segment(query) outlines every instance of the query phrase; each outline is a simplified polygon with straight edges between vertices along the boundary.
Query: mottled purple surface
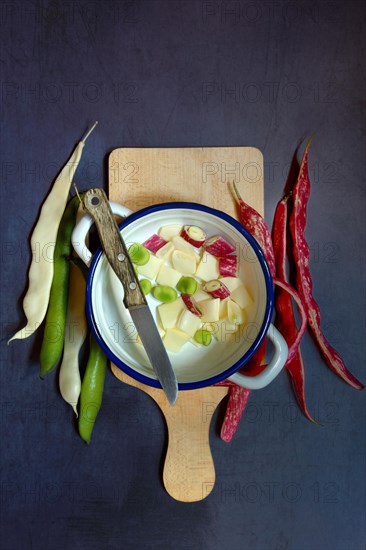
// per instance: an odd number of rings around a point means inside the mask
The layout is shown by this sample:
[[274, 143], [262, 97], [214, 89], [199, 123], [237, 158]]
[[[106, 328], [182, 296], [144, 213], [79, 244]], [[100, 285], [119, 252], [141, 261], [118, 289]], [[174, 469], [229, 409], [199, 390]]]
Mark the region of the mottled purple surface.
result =
[[324, 331], [357, 377], [366, 382], [365, 355], [365, 13], [364, 2], [207, 0], [25, 1], [5, 0], [0, 4], [1, 32], [1, 337], [1, 528], [3, 549], [87, 549], [328, 550], [362, 550], [365, 546], [365, 395], [348, 387], [325, 366], [309, 334], [302, 347], [306, 370], [309, 411], [323, 424], [317, 428], [301, 416], [285, 372], [267, 388], [251, 394], [242, 422], [231, 444], [224, 444], [218, 437], [224, 407], [217, 412], [212, 425], [211, 442], [217, 475], [216, 487], [205, 501], [186, 505], [169, 498], [162, 484], [161, 471], [167, 439], [162, 415], [146, 395], [117, 381], [110, 373], [106, 378], [104, 401], [90, 448], [78, 438], [71, 408], [63, 402], [58, 392], [56, 372], [42, 382], [37, 378], [40, 335], [6, 346], [6, 338], [23, 323], [21, 300], [26, 284], [30, 253], [28, 239], [42, 202], [55, 176], [76, 143], [95, 119], [100, 125], [89, 139], [75, 179], [80, 187], [107, 186], [107, 158], [114, 147], [213, 146], [251, 145], [262, 149], [265, 161], [265, 215], [270, 224], [296, 149], [315, 131], [309, 159], [312, 182], [307, 231], [315, 296], [321, 308]]

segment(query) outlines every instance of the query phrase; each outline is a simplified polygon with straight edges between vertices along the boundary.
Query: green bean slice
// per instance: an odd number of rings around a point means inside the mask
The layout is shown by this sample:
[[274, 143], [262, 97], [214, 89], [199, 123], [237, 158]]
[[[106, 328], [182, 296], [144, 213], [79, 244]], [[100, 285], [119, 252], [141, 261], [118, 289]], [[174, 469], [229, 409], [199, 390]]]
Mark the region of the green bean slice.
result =
[[192, 277], [188, 276], [184, 276], [177, 282], [179, 283], [175, 287], [183, 294], [193, 295], [197, 290], [198, 285], [196, 280]]
[[177, 294], [176, 290], [172, 287], [163, 285], [156, 285], [152, 290], [152, 294], [155, 298], [163, 303], [167, 303], [172, 302], [177, 298]]
[[132, 262], [138, 266], [141, 266], [146, 265], [150, 258], [150, 254], [149, 252], [142, 244], [138, 243], [134, 243], [129, 247], [128, 252], [129, 255]]
[[207, 346], [211, 343], [212, 338], [212, 334], [208, 330], [202, 329], [198, 329], [194, 335], [194, 340], [198, 343]]
[[144, 293], [144, 295], [148, 295], [151, 291], [152, 287], [152, 284], [150, 280], [146, 279], [142, 279], [138, 282], [140, 282], [140, 285]]

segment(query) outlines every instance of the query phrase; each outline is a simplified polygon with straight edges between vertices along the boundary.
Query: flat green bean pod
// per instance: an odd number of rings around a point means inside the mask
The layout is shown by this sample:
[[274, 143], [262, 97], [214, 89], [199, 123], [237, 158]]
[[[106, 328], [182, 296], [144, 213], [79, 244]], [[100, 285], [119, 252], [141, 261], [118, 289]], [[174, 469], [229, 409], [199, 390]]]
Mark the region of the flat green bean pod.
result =
[[69, 275], [70, 271], [69, 258], [72, 250], [71, 239], [72, 232], [75, 225], [76, 216], [80, 201], [76, 195], [68, 204], [62, 217], [57, 237], [54, 253], [54, 263], [53, 276], [42, 345], [40, 355], [40, 374], [41, 378], [52, 371], [56, 366], [61, 356], [63, 350], [67, 311], [69, 284]]
[[80, 410], [78, 420], [79, 433], [81, 437], [86, 443], [90, 444], [91, 437], [95, 422], [101, 406], [103, 394], [106, 367], [107, 365], [107, 357], [101, 349], [92, 335], [90, 335], [90, 349], [89, 356], [86, 368], [81, 387], [80, 400]]

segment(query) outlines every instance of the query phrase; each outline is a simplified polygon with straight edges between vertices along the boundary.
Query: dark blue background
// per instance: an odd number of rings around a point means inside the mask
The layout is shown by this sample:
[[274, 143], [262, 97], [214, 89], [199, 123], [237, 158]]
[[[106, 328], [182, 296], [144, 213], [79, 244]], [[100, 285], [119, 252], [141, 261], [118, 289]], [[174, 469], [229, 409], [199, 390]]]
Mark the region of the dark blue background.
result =
[[103, 407], [89, 448], [77, 436], [72, 410], [60, 397], [55, 373], [42, 382], [38, 379], [38, 336], [6, 346], [5, 340], [23, 321], [20, 299], [26, 287], [30, 254], [28, 238], [43, 200], [55, 176], [76, 143], [95, 119], [100, 124], [88, 142], [76, 178], [80, 188], [106, 184], [107, 154], [115, 147], [252, 145], [262, 149], [265, 161], [265, 216], [270, 224], [296, 148], [313, 132], [317, 132], [309, 155], [312, 186], [307, 235], [311, 250], [314, 293], [323, 311], [323, 328], [354, 374], [365, 382], [365, 67], [365, 9], [362, 1], [245, 1], [194, 0], [88, 1], [2, 1], [1, 6], [1, 322], [1, 531], [4, 550], [23, 548], [52, 549], [148, 549], [359, 550], [365, 547], [365, 395], [350, 388], [327, 369], [308, 334], [302, 347], [306, 366], [308, 406], [323, 427], [316, 427], [301, 416], [285, 373], [264, 390], [253, 392], [238, 431], [231, 444], [222, 443], [218, 434], [223, 407], [214, 418], [210, 440], [218, 478], [213, 493], [202, 502], [187, 505], [170, 499], [160, 479], [166, 439], [163, 417], [148, 397], [107, 374]]

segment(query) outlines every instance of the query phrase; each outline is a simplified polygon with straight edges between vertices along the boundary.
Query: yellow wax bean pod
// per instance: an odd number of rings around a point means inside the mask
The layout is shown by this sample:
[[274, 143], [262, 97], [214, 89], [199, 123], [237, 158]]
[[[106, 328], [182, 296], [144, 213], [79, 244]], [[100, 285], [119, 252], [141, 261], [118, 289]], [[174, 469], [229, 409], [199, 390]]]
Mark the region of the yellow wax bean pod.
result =
[[[87, 334], [87, 322], [85, 312], [86, 290], [86, 280], [85, 275], [78, 265], [71, 261], [70, 264], [70, 276], [66, 327], [64, 341], [63, 357], [59, 373], [59, 382], [60, 392], [64, 400], [71, 405], [77, 417], [77, 406], [81, 389], [81, 380], [79, 362], [79, 353]], [[77, 221], [84, 214], [83, 207], [79, 206]]]
[[9, 340], [26, 338], [33, 334], [44, 319], [47, 311], [54, 269], [53, 260], [46, 252], [50, 246], [55, 244], [60, 222], [65, 209], [71, 184], [82, 154], [86, 139], [97, 124], [96, 122], [93, 127], [76, 147], [68, 161], [59, 174], [49, 194], [43, 204], [38, 220], [31, 237], [31, 250], [40, 249], [40, 257], [33, 256], [28, 275], [28, 289], [23, 301], [23, 308], [27, 321], [26, 325], [21, 329]]

